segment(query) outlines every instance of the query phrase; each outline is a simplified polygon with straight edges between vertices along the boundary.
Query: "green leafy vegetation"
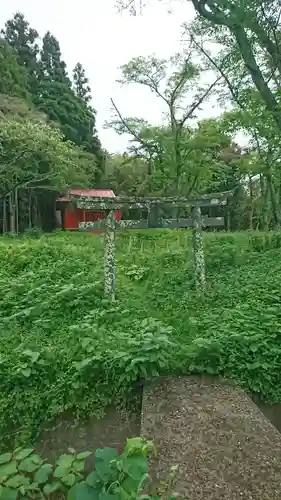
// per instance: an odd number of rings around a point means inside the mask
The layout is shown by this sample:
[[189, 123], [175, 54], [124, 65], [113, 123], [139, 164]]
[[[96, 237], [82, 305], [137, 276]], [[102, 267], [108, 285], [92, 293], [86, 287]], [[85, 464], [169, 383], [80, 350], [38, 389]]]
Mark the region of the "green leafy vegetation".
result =
[[[96, 450], [94, 454], [87, 451], [78, 453], [69, 448], [69, 453], [59, 456], [54, 465], [44, 460], [32, 449], [17, 448], [13, 452], [0, 455], [0, 487], [1, 497], [5, 500], [17, 500], [22, 498], [41, 499], [57, 498], [58, 493], [63, 498], [70, 500], [103, 500], [156, 499], [160, 496], [143, 495], [143, 487], [147, 485], [149, 478], [148, 457], [154, 449], [153, 443], [140, 438], [132, 438], [127, 440], [123, 453], [119, 455], [115, 448], [101, 448]], [[92, 461], [94, 467], [88, 467]]]
[[218, 374], [235, 380], [246, 390], [256, 392], [268, 402], [281, 401], [280, 367], [281, 357], [280, 328], [280, 292], [279, 287], [281, 239], [279, 233], [205, 234], [208, 285], [205, 297], [198, 296], [194, 288], [193, 266], [190, 239], [186, 231], [157, 231], [118, 233], [117, 244], [118, 294], [116, 304], [108, 303], [103, 298], [102, 267], [103, 256], [102, 237], [89, 234], [75, 234], [59, 233], [39, 238], [24, 237], [18, 239], [3, 237], [0, 243], [0, 291], [1, 365], [0, 431], [5, 442], [28, 442], [36, 437], [43, 423], [69, 409], [79, 418], [102, 413], [109, 404], [121, 404], [133, 392], [136, 385], [161, 374], [182, 374], [199, 373]]
[[[0, 43], [0, 205], [1, 233], [11, 233], [0, 240], [0, 429], [4, 454], [0, 459], [0, 475], [7, 500], [14, 500], [27, 491], [53, 495], [73, 487], [69, 500], [90, 496], [89, 487], [101, 488], [96, 476], [90, 475], [92, 483], [79, 476], [83, 458], [71, 452], [62, 474], [60, 457], [57, 471], [30, 450], [18, 450], [10, 454], [5, 451], [20, 445], [35, 442], [44, 425], [67, 410], [77, 421], [94, 415], [101, 416], [108, 406], [124, 406], [145, 381], [163, 374], [177, 375], [206, 374], [229, 378], [244, 389], [272, 403], [281, 401], [280, 258], [280, 204], [281, 200], [280, 149], [280, 2], [267, 0], [242, 2], [191, 0], [197, 14], [192, 23], [184, 25], [185, 44], [181, 53], [164, 60], [151, 55], [134, 57], [119, 69], [122, 85], [143, 85], [161, 101], [167, 113], [165, 123], [151, 125], [144, 117], [123, 117], [116, 102], [111, 99], [115, 116], [106, 125], [120, 134], [130, 134], [130, 140], [124, 155], [103, 151], [96, 129], [96, 111], [92, 105], [90, 85], [84, 67], [78, 62], [69, 74], [58, 40], [48, 31], [41, 37], [20, 12], [5, 22]], [[213, 207], [205, 211], [211, 216], [224, 215], [226, 233], [205, 233], [207, 284], [204, 296], [195, 291], [190, 235], [188, 231], [147, 231], [119, 233], [117, 240], [117, 299], [113, 304], [103, 298], [103, 254], [101, 237], [88, 234], [47, 234], [56, 228], [55, 203], [57, 195], [71, 187], [112, 188], [117, 195], [165, 196], [192, 196], [218, 191], [233, 190], [232, 202], [219, 213]], [[110, 470], [104, 449], [97, 457], [103, 464], [105, 491], [99, 491], [99, 498], [106, 500], [119, 472], [127, 480], [123, 466], [128, 457], [114, 458], [123, 464]], [[209, 98], [224, 108], [219, 116], [202, 120], [196, 116]], [[247, 146], [239, 144], [237, 136], [246, 134]], [[211, 40], [220, 50], [212, 52], [207, 45]], [[135, 483], [131, 492], [134, 499], [138, 490]], [[135, 213], [130, 218], [143, 218], [145, 214]], [[136, 0], [125, 4], [135, 8]], [[250, 229], [249, 233], [229, 232]]]

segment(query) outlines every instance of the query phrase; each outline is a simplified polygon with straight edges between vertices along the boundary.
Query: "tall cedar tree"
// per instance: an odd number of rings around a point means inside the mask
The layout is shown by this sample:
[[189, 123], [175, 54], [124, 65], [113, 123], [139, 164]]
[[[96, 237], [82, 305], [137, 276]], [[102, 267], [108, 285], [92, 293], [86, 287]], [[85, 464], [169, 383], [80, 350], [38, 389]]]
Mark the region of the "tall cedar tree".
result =
[[42, 71], [43, 75], [54, 81], [60, 81], [70, 86], [70, 81], [67, 76], [66, 63], [62, 60], [62, 56], [59, 43], [57, 39], [48, 31], [45, 35], [43, 39], [43, 44], [42, 49], [40, 53], [40, 70]]
[[76, 95], [86, 102], [88, 104], [91, 100], [91, 89], [89, 85], [89, 81], [85, 74], [85, 70], [82, 65], [78, 62], [75, 67], [73, 71], [73, 82], [74, 88]]
[[104, 176], [105, 166], [105, 157], [103, 152], [102, 152], [100, 143], [98, 139], [97, 132], [95, 127], [96, 117], [96, 113], [90, 104], [92, 98], [91, 93], [91, 89], [89, 85], [89, 81], [86, 75], [85, 70], [82, 65], [79, 61], [74, 68], [73, 73], [73, 86], [75, 93], [79, 100], [83, 102], [89, 116], [90, 120], [90, 124], [92, 136], [92, 151], [96, 153], [99, 168], [95, 179], [96, 183], [100, 185], [102, 177]]
[[18, 58], [19, 63], [25, 68], [28, 74], [28, 89], [31, 94], [35, 93], [37, 89], [38, 73], [38, 65], [37, 58], [39, 51], [37, 43], [38, 37], [38, 32], [30, 27], [29, 23], [25, 19], [22, 13], [17, 12], [11, 20], [9, 20], [5, 23], [5, 27], [1, 32], [4, 38], [13, 49]]
[[89, 90], [84, 86], [83, 77], [83, 68], [79, 77], [84, 91], [83, 97], [73, 90], [71, 81], [67, 74], [66, 65], [62, 58], [59, 42], [50, 32], [46, 33], [43, 39], [42, 47], [40, 52], [37, 44], [39, 37], [37, 31], [32, 29], [22, 13], [17, 12], [12, 19], [7, 21], [2, 31], [3, 37], [13, 50], [18, 59], [19, 64], [26, 70], [28, 78], [28, 88], [32, 101], [39, 110], [44, 112], [50, 120], [58, 123], [65, 137], [77, 145], [82, 147], [88, 153], [95, 155], [100, 165], [102, 161], [101, 145], [99, 141], [95, 127], [95, 112], [89, 105]]
[[61, 52], [58, 40], [48, 31], [44, 37], [41, 51], [40, 52], [40, 79], [36, 102], [37, 106], [48, 115], [50, 119], [59, 123], [62, 131], [67, 138], [76, 144], [83, 147], [86, 151], [98, 155], [100, 146], [98, 139], [94, 136], [95, 126], [95, 115], [84, 100], [79, 97], [72, 88], [71, 82], [66, 71], [66, 65], [61, 56]]
[[19, 64], [17, 57], [13, 50], [5, 40], [0, 38], [0, 76], [1, 74], [0, 83], [0, 94], [9, 95], [13, 97], [19, 97], [28, 100], [29, 97], [28, 92], [28, 74], [25, 68]]
[[58, 122], [62, 131], [67, 139], [82, 147], [88, 152], [99, 156], [101, 146], [95, 130], [95, 114], [92, 109], [88, 107], [86, 101], [77, 96], [71, 86], [71, 82], [67, 74], [65, 62], [62, 60], [60, 46], [58, 41], [49, 31], [45, 35], [40, 53], [37, 42], [39, 36], [37, 31], [32, 29], [22, 13], [17, 12], [12, 19], [7, 21], [2, 32], [4, 38], [14, 50], [20, 64], [25, 67], [28, 73], [28, 87], [35, 105], [48, 116], [50, 120]]

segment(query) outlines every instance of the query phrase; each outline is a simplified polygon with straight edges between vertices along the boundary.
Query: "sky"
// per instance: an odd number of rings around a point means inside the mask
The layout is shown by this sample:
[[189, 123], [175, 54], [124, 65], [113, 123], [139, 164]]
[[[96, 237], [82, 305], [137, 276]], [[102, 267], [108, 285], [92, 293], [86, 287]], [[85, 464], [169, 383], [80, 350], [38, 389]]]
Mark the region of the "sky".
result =
[[[10, 0], [1, 4], [0, 17], [0, 27], [17, 11], [22, 12], [41, 37], [48, 30], [59, 40], [63, 57], [70, 72], [78, 61], [84, 66], [92, 90], [93, 106], [97, 111], [97, 127], [102, 146], [110, 152], [123, 152], [128, 144], [129, 136], [119, 136], [112, 130], [104, 130], [104, 123], [113, 117], [110, 97], [114, 100], [123, 116], [134, 116], [145, 119], [154, 126], [163, 122], [163, 113], [166, 109], [164, 104], [151, 93], [148, 89], [135, 84], [121, 87], [116, 81], [121, 75], [119, 67], [127, 62], [133, 57], [149, 55], [153, 53], [159, 58], [168, 58], [178, 51], [182, 49], [181, 35], [183, 22], [191, 21], [194, 16], [193, 7], [187, 2], [174, 2], [171, 15], [167, 10], [167, 3], [152, 1], [153, 6], [147, 6], [142, 16], [132, 17], [125, 13], [119, 14], [114, 8], [114, 0], [79, 0], [79, 2], [66, 0], [51, 0], [40, 2], [33, 0]], [[199, 117], [208, 117], [217, 115], [221, 112], [214, 104], [206, 103]]]

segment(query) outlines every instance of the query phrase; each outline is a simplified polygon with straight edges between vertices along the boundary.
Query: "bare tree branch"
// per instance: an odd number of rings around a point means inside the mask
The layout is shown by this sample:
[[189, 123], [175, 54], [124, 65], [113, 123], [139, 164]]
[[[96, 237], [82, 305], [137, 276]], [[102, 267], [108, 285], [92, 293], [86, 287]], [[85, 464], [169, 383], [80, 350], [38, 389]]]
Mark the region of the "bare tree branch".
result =
[[[32, 183], [36, 183], [51, 179], [54, 180], [57, 176], [59, 179], [59, 174], [52, 176], [50, 172], [46, 174], [41, 174], [43, 175], [39, 178], [35, 179], [34, 178], [24, 181], [22, 180], [7, 191], [3, 193], [1, 197], [5, 198], [11, 194], [15, 189], [20, 188], [32, 188], [37, 189], [45, 187], [43, 186], [28, 186]], [[49, 189], [51, 189], [51, 186], [49, 186]]]
[[180, 128], [182, 128], [186, 122], [192, 115], [196, 109], [200, 106], [212, 90], [218, 83], [221, 80], [222, 76], [219, 76], [209, 87], [200, 98], [193, 103], [190, 108], [186, 114], [179, 123]]
[[[204, 48], [203, 46], [198, 43], [193, 35], [191, 35], [191, 39], [196, 48], [202, 53], [213, 66], [220, 74], [226, 82], [230, 92], [234, 100], [239, 104], [238, 101], [238, 94], [234, 89], [232, 84], [226, 73], [223, 69], [221, 65], [220, 67], [216, 62], [209, 54]], [[222, 63], [223, 62], [229, 57], [228, 53], [223, 59]]]
[[111, 97], [111, 102], [114, 109], [117, 115], [121, 122], [130, 134], [144, 147], [148, 149], [149, 150], [153, 150], [157, 153], [158, 153], [158, 149], [155, 144], [152, 144], [146, 141], [130, 127], [126, 121], [122, 116], [113, 99]]

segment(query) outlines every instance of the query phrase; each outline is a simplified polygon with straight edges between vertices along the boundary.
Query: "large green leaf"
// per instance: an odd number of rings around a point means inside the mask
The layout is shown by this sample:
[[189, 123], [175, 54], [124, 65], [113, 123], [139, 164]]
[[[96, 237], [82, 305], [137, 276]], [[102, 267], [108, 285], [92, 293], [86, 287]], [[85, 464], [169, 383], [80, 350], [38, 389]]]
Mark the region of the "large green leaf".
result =
[[67, 496], [67, 500], [99, 500], [99, 498], [100, 490], [92, 488], [85, 482], [80, 482], [82, 483], [75, 484], [69, 491]]
[[34, 453], [27, 458], [30, 459], [33, 463], [41, 465], [43, 462], [43, 461], [39, 454]]
[[[120, 487], [119, 495], [119, 499], [122, 500], [131, 500], [132, 498], [131, 493], [127, 493], [129, 492], [127, 491], [122, 487], [121, 489]], [[131, 491], [133, 490], [128, 490]]]
[[1, 455], [0, 456], [0, 465], [3, 464], [4, 464], [10, 461], [12, 457], [12, 454], [10, 453], [6, 453]]
[[25, 355], [29, 357], [30, 358], [32, 363], [34, 363], [38, 360], [40, 356], [40, 352], [32, 351], [30, 349], [26, 349], [28, 350], [23, 351], [23, 355]]
[[120, 500], [120, 498], [119, 494], [112, 494], [105, 492], [106, 493], [101, 493], [99, 496], [99, 500]]
[[69, 467], [60, 466], [56, 468], [53, 475], [57, 478], [61, 478], [65, 476], [69, 473]]
[[92, 455], [92, 452], [88, 452], [87, 451], [79, 453], [78, 452], [76, 459], [81, 460], [85, 459]]
[[115, 449], [107, 447], [103, 448], [97, 448], [95, 454], [95, 458], [99, 460], [104, 460], [102, 461], [108, 462], [112, 460], [115, 460], [119, 458], [119, 454], [118, 453]]
[[76, 457], [74, 456], [76, 455], [68, 454], [63, 454], [57, 459], [56, 464], [59, 466], [63, 466], [61, 467], [67, 468], [71, 466]]
[[3, 488], [3, 489], [1, 493], [1, 500], [17, 500], [18, 492], [16, 489], [8, 488]]
[[62, 482], [68, 486], [72, 486], [74, 485], [76, 481], [76, 477], [75, 474], [71, 473], [69, 473], [69, 474], [61, 478]]
[[43, 489], [43, 492], [48, 495], [54, 492], [59, 490], [61, 487], [61, 483], [58, 481], [54, 481], [56, 482], [48, 483], [46, 484]]
[[146, 457], [142, 455], [134, 455], [126, 457], [123, 461], [123, 470], [133, 479], [141, 482], [142, 476], [148, 472], [148, 462]]
[[40, 463], [36, 463], [29, 457], [28, 457], [22, 461], [19, 465], [18, 467], [21, 471], [30, 473], [35, 471], [36, 470], [40, 467]]
[[16, 453], [15, 453], [13, 458], [20, 461], [25, 459], [27, 457], [31, 455], [34, 451], [34, 449], [32, 448], [28, 449], [18, 449]]
[[45, 463], [47, 464], [43, 464], [37, 471], [33, 480], [39, 484], [43, 484], [47, 482], [49, 477], [53, 470], [53, 468], [51, 464]]
[[34, 491], [38, 490], [39, 486], [38, 488], [38, 484], [37, 482], [33, 482], [27, 487], [25, 488], [30, 491]]
[[107, 481], [114, 482], [116, 479], [116, 466], [114, 469], [112, 462], [118, 459], [119, 456], [116, 450], [111, 448], [105, 448], [101, 449], [97, 449], [95, 453], [95, 457], [94, 459], [96, 472], [101, 480], [106, 483]]
[[12, 488], [18, 488], [21, 486], [28, 486], [30, 483], [30, 478], [27, 477], [20, 474], [14, 474], [16, 475], [12, 476], [6, 481], [5, 486]]
[[87, 358], [83, 359], [83, 360], [79, 362], [75, 362], [74, 365], [77, 370], [81, 370], [87, 366], [91, 363], [93, 359], [91, 358]]
[[75, 460], [72, 465], [73, 469], [78, 472], [83, 471], [85, 463], [85, 460], [83, 459], [81, 460]]
[[112, 470], [111, 465], [105, 462], [101, 461], [98, 463], [96, 463], [96, 472], [100, 480], [105, 483], [110, 482], [108, 481], [113, 482], [112, 474]]
[[12, 462], [9, 462], [0, 466], [0, 479], [4, 477], [8, 477], [11, 475], [16, 473], [17, 471], [17, 463], [14, 461], [10, 461]]
[[21, 373], [27, 378], [30, 377], [32, 371], [31, 368], [28, 367], [26, 368], [21, 369]]
[[91, 471], [93, 472], [90, 472], [86, 479], [86, 483], [90, 486], [92, 487], [96, 487], [99, 483], [99, 478], [96, 472], [95, 471]]
[[138, 489], [140, 484], [140, 480], [133, 479], [132, 477], [127, 477], [122, 483], [121, 485], [126, 494], [131, 494], [132, 492], [136, 492]]

